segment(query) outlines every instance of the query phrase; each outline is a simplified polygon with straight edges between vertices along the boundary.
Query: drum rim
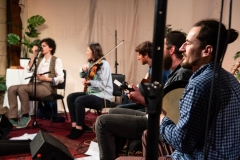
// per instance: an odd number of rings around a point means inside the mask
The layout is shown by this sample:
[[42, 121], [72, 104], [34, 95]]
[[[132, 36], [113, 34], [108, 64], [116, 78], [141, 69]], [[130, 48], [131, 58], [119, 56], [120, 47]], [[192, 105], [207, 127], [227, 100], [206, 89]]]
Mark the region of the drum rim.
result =
[[163, 93], [164, 91], [163, 96], [164, 96], [170, 92], [171, 91], [178, 88], [185, 88], [188, 83], [188, 81], [184, 80], [177, 80], [179, 81], [174, 81], [169, 83], [167, 87], [164, 88]]

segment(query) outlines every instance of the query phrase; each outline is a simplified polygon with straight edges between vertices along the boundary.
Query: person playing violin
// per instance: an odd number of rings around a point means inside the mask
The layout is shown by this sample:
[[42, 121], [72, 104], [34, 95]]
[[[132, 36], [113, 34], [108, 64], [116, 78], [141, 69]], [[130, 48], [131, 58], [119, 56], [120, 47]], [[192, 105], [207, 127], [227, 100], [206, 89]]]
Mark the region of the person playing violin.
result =
[[103, 56], [102, 48], [99, 43], [91, 43], [87, 48], [86, 53], [88, 57], [88, 64], [84, 65], [80, 68], [80, 77], [83, 78], [82, 83], [85, 86], [84, 89], [85, 92], [78, 92], [72, 93], [67, 96], [67, 102], [70, 114], [72, 124], [72, 128], [70, 132], [67, 137], [71, 139], [76, 139], [80, 137], [84, 132], [90, 132], [93, 130], [89, 127], [84, 124], [85, 114], [85, 108], [102, 109], [98, 107], [101, 107], [106, 101], [106, 104], [110, 103], [111, 97], [112, 99], [113, 86], [112, 82], [111, 69], [109, 64]]

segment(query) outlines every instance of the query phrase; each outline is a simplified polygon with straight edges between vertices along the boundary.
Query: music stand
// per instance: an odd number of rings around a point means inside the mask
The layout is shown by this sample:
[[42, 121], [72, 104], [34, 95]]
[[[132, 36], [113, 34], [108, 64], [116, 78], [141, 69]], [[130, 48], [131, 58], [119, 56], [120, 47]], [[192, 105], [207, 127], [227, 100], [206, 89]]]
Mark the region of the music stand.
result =
[[37, 119], [36, 121], [37, 111], [36, 100], [37, 102], [36, 93], [36, 81], [37, 69], [37, 65], [36, 61], [38, 58], [39, 52], [42, 51], [42, 47], [40, 46], [37, 52], [38, 52], [34, 59], [33, 63], [29, 70], [30, 71], [31, 71], [33, 66], [34, 66], [34, 69], [33, 76], [30, 77], [33, 77], [34, 87], [34, 94], [33, 98], [34, 102], [34, 122], [32, 123], [32, 127], [34, 128], [38, 128], [47, 132], [52, 132], [52, 131], [45, 129], [41, 127], [40, 128], [41, 124], [38, 124]]

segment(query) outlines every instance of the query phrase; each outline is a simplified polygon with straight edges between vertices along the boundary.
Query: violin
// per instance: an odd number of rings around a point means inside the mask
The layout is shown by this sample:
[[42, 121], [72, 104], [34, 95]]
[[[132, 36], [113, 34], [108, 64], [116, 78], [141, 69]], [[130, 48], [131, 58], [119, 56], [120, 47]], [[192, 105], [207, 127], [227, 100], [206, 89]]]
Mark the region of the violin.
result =
[[[114, 50], [124, 42], [124, 40], [122, 40], [119, 44], [112, 49], [103, 56], [96, 61], [96, 62], [91, 65], [88, 72], [88, 76], [87, 76], [86, 80], [92, 80], [94, 76], [102, 64], [102, 59]], [[84, 92], [87, 92], [88, 86], [88, 85], [87, 83], [84, 87]]]
[[[95, 61], [97, 62], [93, 64], [89, 70], [88, 77], [86, 78], [87, 82], [88, 80], [92, 80], [94, 76], [99, 69], [102, 64], [102, 62], [101, 62], [103, 57], [101, 58], [97, 61]], [[87, 92], [88, 87], [87, 83], [84, 87], [84, 92]]]

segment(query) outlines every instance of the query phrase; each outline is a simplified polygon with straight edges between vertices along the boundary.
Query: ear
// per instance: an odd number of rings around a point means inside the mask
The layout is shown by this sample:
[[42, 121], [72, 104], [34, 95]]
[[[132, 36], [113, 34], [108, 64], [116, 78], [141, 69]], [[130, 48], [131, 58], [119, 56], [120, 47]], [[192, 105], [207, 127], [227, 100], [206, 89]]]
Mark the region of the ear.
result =
[[149, 58], [149, 56], [147, 52], [145, 56], [144, 55], [145, 58]]
[[202, 51], [202, 57], [206, 57], [211, 56], [213, 51], [213, 47], [211, 45], [207, 45]]
[[170, 54], [171, 55], [173, 55], [175, 53], [176, 49], [176, 47], [175, 46], [171, 46], [170, 50], [169, 48]]

